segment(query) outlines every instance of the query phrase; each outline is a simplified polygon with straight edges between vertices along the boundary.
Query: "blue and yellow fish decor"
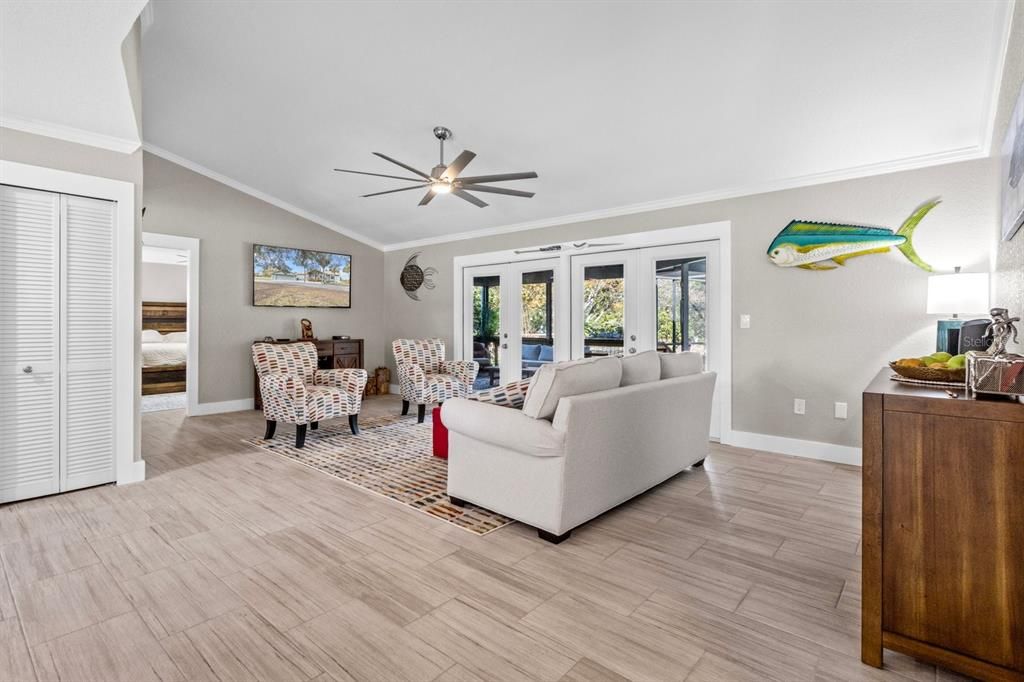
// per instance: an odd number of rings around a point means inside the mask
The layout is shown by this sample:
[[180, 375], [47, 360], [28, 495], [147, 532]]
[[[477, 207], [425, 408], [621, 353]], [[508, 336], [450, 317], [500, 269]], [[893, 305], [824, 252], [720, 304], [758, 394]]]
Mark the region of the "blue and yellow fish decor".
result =
[[909, 261], [923, 270], [931, 272], [933, 268], [919, 257], [914, 248], [912, 240], [915, 229], [927, 213], [942, 201], [938, 198], [927, 201], [914, 210], [896, 232], [886, 228], [792, 220], [773, 240], [767, 251], [768, 258], [778, 267], [797, 267], [810, 270], [829, 270], [844, 265], [846, 260], [859, 256], [887, 252], [895, 246]]

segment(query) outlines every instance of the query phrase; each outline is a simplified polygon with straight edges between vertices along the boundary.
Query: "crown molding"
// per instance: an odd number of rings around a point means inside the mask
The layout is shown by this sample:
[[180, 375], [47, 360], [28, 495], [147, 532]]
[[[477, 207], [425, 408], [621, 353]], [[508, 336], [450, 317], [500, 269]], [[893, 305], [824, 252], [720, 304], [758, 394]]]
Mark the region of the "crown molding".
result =
[[33, 134], [59, 139], [70, 142], [104, 149], [125, 154], [132, 154], [140, 148], [141, 142], [136, 139], [121, 138], [64, 125], [54, 123], [3, 115], [0, 119], [0, 126]]
[[337, 232], [345, 236], [376, 249], [382, 251], [386, 250], [385, 245], [327, 219], [219, 173], [148, 142], [144, 142], [141, 147], [146, 151], [185, 168], [300, 217]]
[[977, 145], [947, 151], [873, 164], [726, 189], [698, 193], [666, 199], [590, 211], [416, 240], [387, 244], [382, 247], [387, 252], [524, 231], [604, 219], [736, 198], [830, 183], [983, 158], [989, 155], [987, 149]]

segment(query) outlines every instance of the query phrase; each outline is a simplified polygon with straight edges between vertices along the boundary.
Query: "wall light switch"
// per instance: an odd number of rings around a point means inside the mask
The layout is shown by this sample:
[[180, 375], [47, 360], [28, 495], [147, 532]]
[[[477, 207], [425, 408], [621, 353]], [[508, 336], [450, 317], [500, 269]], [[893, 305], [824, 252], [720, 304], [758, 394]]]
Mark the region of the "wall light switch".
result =
[[836, 419], [847, 419], [847, 403], [843, 402], [835, 402], [835, 408], [834, 415]]
[[795, 414], [801, 415], [805, 415], [806, 408], [805, 399], [795, 398], [794, 403], [793, 409]]
[[751, 318], [749, 314], [740, 314], [740, 329], [749, 329], [751, 325]]

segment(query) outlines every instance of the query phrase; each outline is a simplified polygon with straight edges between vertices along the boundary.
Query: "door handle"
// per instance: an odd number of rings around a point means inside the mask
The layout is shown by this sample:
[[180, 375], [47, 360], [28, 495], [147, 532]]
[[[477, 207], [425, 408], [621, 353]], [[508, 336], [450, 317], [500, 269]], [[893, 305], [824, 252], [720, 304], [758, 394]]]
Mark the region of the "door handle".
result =
[[628, 352], [632, 354], [636, 353], [636, 348], [634, 347], [630, 347], [628, 350]]
[[508, 348], [508, 344], [506, 343], [505, 343], [501, 345], [502, 349], [506, 349]]
[[631, 335], [630, 338], [631, 341], [636, 341], [636, 335]]
[[30, 366], [27, 366], [23, 367], [22, 371], [27, 374], [31, 374], [33, 371], [33, 367], [29, 365]]

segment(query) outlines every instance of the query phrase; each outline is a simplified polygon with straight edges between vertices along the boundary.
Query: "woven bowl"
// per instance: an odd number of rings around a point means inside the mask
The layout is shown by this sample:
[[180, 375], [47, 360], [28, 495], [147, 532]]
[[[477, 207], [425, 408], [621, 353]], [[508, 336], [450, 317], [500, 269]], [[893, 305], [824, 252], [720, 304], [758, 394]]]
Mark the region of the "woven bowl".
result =
[[897, 366], [896, 362], [890, 362], [889, 367], [898, 374], [906, 378], [924, 381], [950, 382], [963, 383], [966, 381], [966, 368], [960, 368], [956, 369], [920, 367]]

